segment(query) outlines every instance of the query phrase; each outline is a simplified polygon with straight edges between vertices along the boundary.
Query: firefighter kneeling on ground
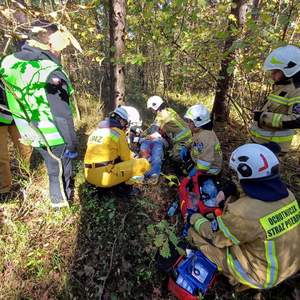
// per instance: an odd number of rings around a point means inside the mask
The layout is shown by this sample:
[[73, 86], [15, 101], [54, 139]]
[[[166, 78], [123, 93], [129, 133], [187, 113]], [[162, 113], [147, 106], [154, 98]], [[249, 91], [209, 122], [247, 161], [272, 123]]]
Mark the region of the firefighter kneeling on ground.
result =
[[89, 136], [87, 148], [84, 160], [85, 166], [85, 175], [86, 181], [96, 186], [104, 188], [109, 188], [118, 185], [118, 189], [129, 196], [134, 195], [139, 191], [137, 189], [133, 189], [131, 184], [137, 182], [142, 182], [144, 174], [150, 169], [150, 165], [146, 159], [133, 159], [133, 153], [130, 151], [125, 132], [128, 125], [128, 114], [125, 109], [120, 106], [113, 111], [105, 120], [101, 122], [96, 130]]
[[188, 232], [190, 243], [199, 249], [213, 262], [217, 265], [219, 269], [239, 291], [249, 288], [266, 289], [275, 286], [297, 272], [300, 268], [300, 258], [299, 254], [300, 244], [300, 211], [298, 203], [293, 193], [286, 188], [279, 175], [279, 161], [272, 151], [261, 145], [255, 144], [247, 144], [237, 148], [230, 157], [230, 166], [237, 174], [241, 185], [242, 193], [235, 202], [230, 196], [235, 193], [234, 189], [225, 189], [218, 194], [217, 201], [226, 200], [222, 216], [217, 217], [218, 228], [212, 229], [211, 223], [198, 212], [188, 216], [187, 221], [191, 226]]
[[202, 181], [202, 196], [206, 195], [206, 205], [211, 206], [215, 206], [215, 198], [217, 194], [217, 188], [215, 184], [215, 178], [221, 172], [222, 164], [222, 153], [219, 141], [213, 129], [213, 125], [209, 111], [203, 104], [198, 104], [189, 108], [184, 116], [184, 118], [192, 132], [192, 145], [188, 148], [183, 146], [180, 150], [180, 158], [184, 163], [185, 167], [189, 177], [193, 177], [198, 170], [205, 177]]

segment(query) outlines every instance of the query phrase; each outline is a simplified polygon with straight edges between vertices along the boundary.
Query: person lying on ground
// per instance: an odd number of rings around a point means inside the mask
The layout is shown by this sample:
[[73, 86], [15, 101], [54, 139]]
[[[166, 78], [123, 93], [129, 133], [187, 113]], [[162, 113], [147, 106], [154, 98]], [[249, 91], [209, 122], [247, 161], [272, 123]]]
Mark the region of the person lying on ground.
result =
[[162, 98], [158, 96], [151, 96], [147, 102], [147, 108], [151, 110], [156, 116], [153, 125], [153, 129], [163, 136], [168, 138], [168, 142], [172, 150], [173, 159], [176, 160], [179, 158], [179, 153], [182, 146], [188, 147], [191, 142], [191, 131], [185, 123], [184, 121], [172, 108], [168, 107]]

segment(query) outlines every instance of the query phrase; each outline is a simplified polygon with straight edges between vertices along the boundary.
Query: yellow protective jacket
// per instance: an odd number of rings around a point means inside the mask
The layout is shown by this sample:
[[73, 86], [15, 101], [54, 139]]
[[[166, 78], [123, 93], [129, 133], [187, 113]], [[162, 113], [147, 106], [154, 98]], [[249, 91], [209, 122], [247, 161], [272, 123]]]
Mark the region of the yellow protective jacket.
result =
[[198, 133], [193, 133], [192, 139], [191, 154], [192, 159], [195, 164], [197, 169], [201, 171], [212, 175], [216, 175], [220, 173], [222, 166], [222, 153], [220, 144], [218, 138], [213, 130], [209, 130], [199, 129]]
[[191, 141], [191, 137], [192, 135], [191, 131], [187, 125], [181, 117], [171, 108], [165, 108], [159, 111], [158, 111], [155, 119], [154, 124], [159, 127], [163, 134], [166, 134], [171, 140], [173, 144], [181, 144], [186, 146], [190, 145]]
[[124, 131], [118, 128], [114, 127], [112, 128], [98, 128], [90, 135], [88, 140], [86, 153], [85, 155], [84, 162], [88, 164], [96, 163], [100, 163], [118, 160], [119, 161], [126, 161], [131, 159], [131, 152], [129, 148], [126, 136]]
[[115, 127], [109, 128], [98, 128], [90, 135], [84, 160], [85, 166], [85, 175], [86, 181], [96, 186], [106, 188], [115, 186], [123, 182], [128, 183], [136, 177], [142, 177], [151, 168], [149, 163], [145, 158], [137, 159], [133, 159], [129, 147], [124, 131]]
[[294, 129], [285, 129], [283, 125], [284, 122], [294, 121], [298, 118], [300, 118], [300, 82], [295, 83], [293, 79], [288, 80], [284, 81], [284, 84], [275, 84], [273, 91], [267, 98], [267, 101], [261, 110], [263, 112], [260, 118], [259, 122], [254, 121], [250, 129], [251, 139], [255, 142], [260, 144], [265, 143], [270, 141], [278, 143], [281, 147], [282, 152], [287, 152], [289, 148], [295, 133]]
[[189, 235], [191, 242], [199, 248], [213, 261], [215, 261], [218, 266], [229, 278], [231, 283], [238, 282], [251, 287], [260, 289], [273, 287], [295, 273], [300, 269], [300, 257], [299, 253], [300, 245], [300, 211], [298, 203], [293, 194], [290, 191], [288, 197], [272, 202], [266, 202], [244, 196], [235, 201], [226, 205], [222, 216], [217, 218], [218, 227], [218, 231], [213, 231], [210, 223], [204, 217], [199, 214], [194, 214], [191, 219], [191, 223], [193, 227], [189, 229]]

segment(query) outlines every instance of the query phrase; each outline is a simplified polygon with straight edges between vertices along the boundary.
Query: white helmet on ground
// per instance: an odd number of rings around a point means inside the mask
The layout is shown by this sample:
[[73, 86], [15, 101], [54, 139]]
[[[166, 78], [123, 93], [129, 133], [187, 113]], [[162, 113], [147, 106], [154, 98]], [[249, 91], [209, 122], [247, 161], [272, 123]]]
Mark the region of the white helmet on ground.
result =
[[273, 70], [277, 69], [282, 71], [286, 77], [291, 77], [300, 71], [300, 48], [297, 47], [292, 45], [288, 45], [286, 46], [280, 47], [274, 50], [269, 54], [264, 63], [264, 69], [267, 71]]
[[156, 111], [160, 107], [162, 103], [164, 103], [163, 99], [161, 97], [154, 95], [156, 96], [152, 96], [148, 99], [147, 104], [147, 108], [149, 109], [151, 108], [155, 110]]
[[113, 112], [113, 113], [117, 115], [124, 120], [128, 122], [129, 122], [129, 117], [127, 111], [122, 107], [124, 106], [120, 106], [116, 108]]
[[210, 122], [211, 120], [210, 116], [210, 112], [208, 110], [205, 106], [201, 104], [197, 104], [190, 107], [187, 111], [184, 116], [185, 119], [189, 119], [192, 120], [195, 126], [196, 127], [200, 127]]
[[232, 153], [230, 158], [229, 165], [232, 169], [236, 171], [240, 180], [245, 179], [260, 179], [279, 175], [279, 162], [275, 154], [270, 150], [266, 147], [259, 144], [246, 144], [239, 147]]
[[135, 108], [131, 106], [122, 106], [122, 108], [126, 110], [128, 115], [128, 119], [130, 124], [130, 126], [134, 126], [141, 127], [142, 125], [142, 119], [141, 119], [139, 111]]

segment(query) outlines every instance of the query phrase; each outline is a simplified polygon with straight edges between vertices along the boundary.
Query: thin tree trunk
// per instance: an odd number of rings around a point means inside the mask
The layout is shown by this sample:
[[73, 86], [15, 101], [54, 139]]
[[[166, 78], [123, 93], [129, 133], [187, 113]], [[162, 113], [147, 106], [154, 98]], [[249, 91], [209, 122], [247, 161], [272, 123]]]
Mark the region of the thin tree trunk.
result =
[[125, 4], [126, 6], [125, 0], [109, 0], [110, 32], [110, 55], [111, 91], [111, 102], [114, 107], [125, 102], [125, 79], [124, 66], [121, 61], [125, 50], [125, 19], [126, 11]]
[[[215, 121], [220, 122], [227, 122], [229, 114], [229, 109], [228, 100], [226, 96], [229, 92], [231, 86], [232, 78], [232, 72], [230, 75], [227, 71], [228, 67], [235, 57], [233, 52], [223, 58], [221, 64], [221, 68], [219, 74], [219, 78], [217, 82], [215, 97], [214, 101], [213, 110]], [[240, 26], [244, 24], [245, 19], [247, 0], [233, 0], [230, 14], [234, 15], [237, 21], [237, 26]], [[231, 34], [226, 40], [224, 46], [223, 53], [229, 52], [228, 51], [235, 41], [235, 37]], [[228, 25], [227, 31], [231, 32], [231, 27], [236, 25], [234, 23], [230, 18]]]

